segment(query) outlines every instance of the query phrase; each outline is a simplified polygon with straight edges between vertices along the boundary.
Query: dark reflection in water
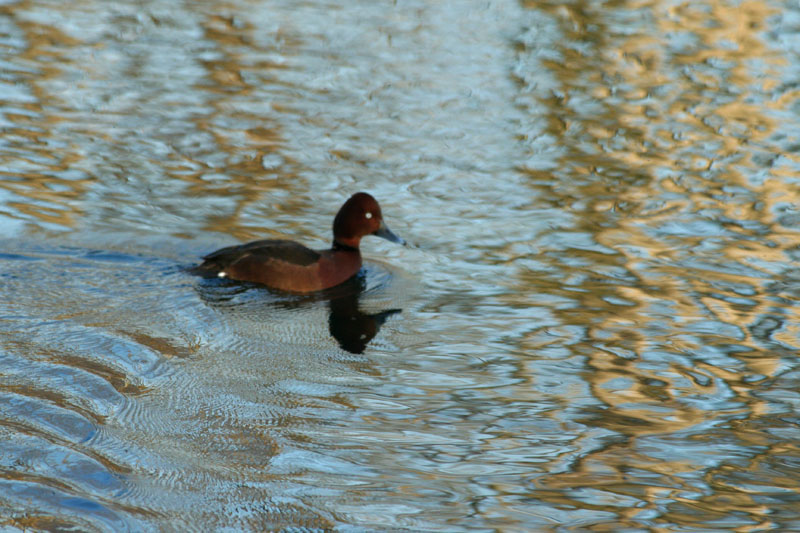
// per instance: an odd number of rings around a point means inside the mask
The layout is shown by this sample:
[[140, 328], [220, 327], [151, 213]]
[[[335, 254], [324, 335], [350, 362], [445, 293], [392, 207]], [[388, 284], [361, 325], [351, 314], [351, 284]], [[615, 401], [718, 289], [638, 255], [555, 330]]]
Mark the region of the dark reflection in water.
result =
[[[221, 279], [205, 279], [199, 284], [197, 289], [203, 301], [221, 310], [232, 309], [269, 321], [271, 316], [282, 311], [295, 311], [304, 306], [312, 307], [327, 302], [328, 311], [328, 325], [331, 336], [338, 342], [340, 347], [351, 353], [362, 354], [369, 343], [376, 335], [387, 318], [402, 311], [401, 309], [389, 309], [374, 313], [364, 313], [359, 307], [359, 300], [366, 288], [366, 275], [362, 272], [340, 285], [326, 290], [307, 295], [294, 295], [271, 290], [252, 284], [242, 283]], [[253, 292], [258, 296], [246, 295], [245, 292]], [[247, 306], [243, 310], [237, 306]]]
[[328, 300], [329, 312], [329, 329], [331, 334], [338, 342], [342, 348], [352, 353], [358, 354], [363, 353], [367, 345], [376, 335], [387, 318], [402, 311], [401, 309], [390, 309], [374, 313], [365, 313], [360, 310], [358, 304], [359, 300], [358, 296], [363, 289], [364, 282], [362, 278], [359, 283], [362, 287], [355, 287], [344, 295], [334, 296]]

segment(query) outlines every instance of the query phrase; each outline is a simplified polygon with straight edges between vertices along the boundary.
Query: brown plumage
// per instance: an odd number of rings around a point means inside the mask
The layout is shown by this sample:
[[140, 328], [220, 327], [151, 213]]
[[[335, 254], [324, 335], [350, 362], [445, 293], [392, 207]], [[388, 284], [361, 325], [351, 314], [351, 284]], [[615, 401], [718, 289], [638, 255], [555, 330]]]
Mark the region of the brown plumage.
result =
[[272, 288], [292, 292], [311, 292], [329, 288], [344, 282], [360, 270], [362, 263], [359, 248], [361, 237], [371, 234], [404, 244], [402, 240], [391, 232], [383, 222], [380, 206], [371, 195], [362, 192], [355, 194], [348, 199], [336, 215], [333, 226], [334, 240], [331, 249], [315, 251], [293, 241], [285, 240], [262, 240], [220, 249], [204, 257], [204, 262], [195, 269], [200, 275], [215, 276], [262, 284]]

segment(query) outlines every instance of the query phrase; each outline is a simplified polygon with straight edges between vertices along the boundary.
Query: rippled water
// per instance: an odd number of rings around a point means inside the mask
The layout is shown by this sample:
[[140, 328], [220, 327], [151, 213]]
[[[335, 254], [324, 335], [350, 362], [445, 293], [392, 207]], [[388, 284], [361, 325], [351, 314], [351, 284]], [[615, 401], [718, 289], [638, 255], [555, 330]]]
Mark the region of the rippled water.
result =
[[[800, 8], [796, 2], [335, 2], [5, 1], [0, 4], [0, 527], [6, 530], [153, 531], [157, 530], [416, 531], [788, 531], [800, 529], [800, 325], [800, 273]], [[287, 236], [319, 248], [329, 244], [331, 219], [349, 193], [367, 189], [379, 199], [389, 226], [412, 244], [404, 248], [371, 238], [364, 241], [365, 270], [347, 287], [304, 298], [190, 276], [186, 271], [203, 254], [237, 241]]]

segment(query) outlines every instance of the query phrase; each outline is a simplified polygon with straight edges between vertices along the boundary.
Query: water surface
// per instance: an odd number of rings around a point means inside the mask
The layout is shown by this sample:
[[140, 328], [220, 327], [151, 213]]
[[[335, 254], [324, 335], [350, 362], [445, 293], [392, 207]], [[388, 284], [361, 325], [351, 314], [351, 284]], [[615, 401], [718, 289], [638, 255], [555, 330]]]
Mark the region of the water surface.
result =
[[[800, 125], [798, 99], [800, 9], [791, 2], [281, 2], [122, 2], [22, 0], [0, 3], [0, 525], [9, 530], [154, 531], [264, 530], [309, 531], [786, 531], [800, 528], [798, 349]], [[305, 298], [193, 276], [185, 271], [206, 252], [247, 239], [289, 237], [319, 248], [329, 244], [332, 217], [348, 195], [363, 189], [377, 196], [390, 227], [411, 244], [404, 248], [376, 239], [364, 240], [365, 270], [343, 290]]]

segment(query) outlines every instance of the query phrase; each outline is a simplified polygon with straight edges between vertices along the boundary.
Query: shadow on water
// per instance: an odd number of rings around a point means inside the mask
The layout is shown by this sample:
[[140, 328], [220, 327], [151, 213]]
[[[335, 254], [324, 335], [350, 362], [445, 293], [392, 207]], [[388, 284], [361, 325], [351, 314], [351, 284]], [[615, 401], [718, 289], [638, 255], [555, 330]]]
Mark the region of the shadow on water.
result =
[[402, 311], [402, 309], [393, 308], [374, 313], [363, 312], [359, 306], [359, 300], [365, 294], [367, 287], [365, 271], [363, 271], [339, 286], [307, 295], [287, 293], [266, 288], [259, 285], [215, 278], [202, 278], [196, 289], [201, 298], [205, 303], [222, 312], [235, 308], [247, 307], [246, 312], [252, 315], [264, 314], [264, 320], [268, 320], [274, 312], [284, 310], [289, 311], [313, 307], [327, 302], [329, 332], [343, 350], [356, 354], [362, 354], [369, 343], [377, 334], [387, 318]]

